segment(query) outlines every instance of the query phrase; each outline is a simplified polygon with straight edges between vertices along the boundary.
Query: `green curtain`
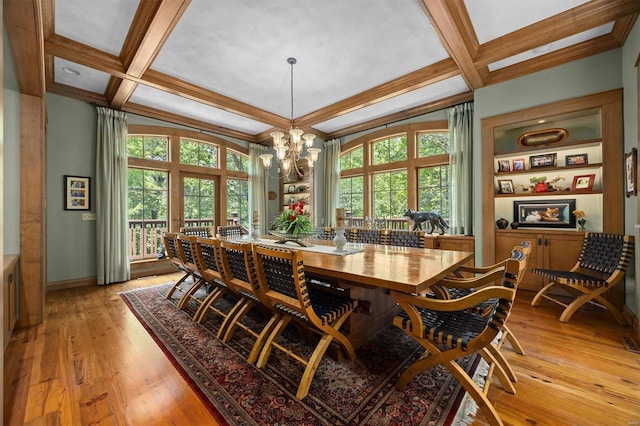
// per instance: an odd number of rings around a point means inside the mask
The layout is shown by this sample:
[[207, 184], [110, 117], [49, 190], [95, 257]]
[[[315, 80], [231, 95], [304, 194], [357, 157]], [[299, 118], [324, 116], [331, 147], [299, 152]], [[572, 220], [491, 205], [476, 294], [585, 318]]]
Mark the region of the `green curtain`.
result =
[[261, 160], [259, 156], [268, 152], [268, 147], [261, 145], [252, 143], [249, 147], [249, 192], [250, 196], [249, 203], [249, 218], [253, 217], [253, 211], [258, 211], [260, 219], [260, 231], [263, 235], [267, 233], [268, 217], [267, 203], [268, 187], [267, 173], [264, 168]]
[[450, 204], [451, 209], [449, 233], [454, 234], [473, 235], [472, 188], [473, 164], [473, 102], [468, 102], [448, 108], [448, 121], [450, 145], [450, 173], [451, 179]]
[[339, 206], [340, 194], [340, 139], [332, 139], [324, 143], [324, 201], [325, 209], [324, 213], [325, 221], [325, 226], [334, 226], [335, 214], [335, 209]]
[[130, 279], [130, 267], [128, 255], [127, 158], [127, 113], [103, 107], [97, 107], [97, 143], [96, 166], [96, 229], [97, 251], [97, 285], [126, 281]]

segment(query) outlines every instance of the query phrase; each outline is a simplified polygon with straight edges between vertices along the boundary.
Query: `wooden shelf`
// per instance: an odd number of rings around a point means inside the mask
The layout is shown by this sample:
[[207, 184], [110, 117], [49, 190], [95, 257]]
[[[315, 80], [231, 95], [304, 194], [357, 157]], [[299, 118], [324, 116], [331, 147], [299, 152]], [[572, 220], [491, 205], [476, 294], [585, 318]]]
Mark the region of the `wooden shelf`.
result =
[[509, 157], [528, 155], [551, 151], [555, 152], [559, 151], [563, 151], [567, 149], [596, 147], [602, 143], [602, 139], [598, 138], [599, 139], [592, 139], [561, 143], [556, 145], [552, 144], [531, 148], [533, 147], [521, 147], [517, 149], [496, 153], [494, 158], [499, 159]]
[[552, 171], [550, 172], [574, 171], [578, 171], [584, 169], [597, 169], [603, 167], [603, 163], [592, 163], [590, 164], [581, 165], [565, 166], [560, 166], [540, 167], [533, 169], [518, 170], [512, 171], [495, 172], [494, 174], [496, 177], [512, 175], [529, 174], [539, 174], [539, 172]]
[[525, 192], [509, 194], [495, 194], [496, 198], [525, 197], [549, 197], [558, 196], [579, 195], [602, 194], [602, 190], [590, 190], [588, 191], [581, 190], [577, 191], [555, 191], [539, 192], [535, 193]]

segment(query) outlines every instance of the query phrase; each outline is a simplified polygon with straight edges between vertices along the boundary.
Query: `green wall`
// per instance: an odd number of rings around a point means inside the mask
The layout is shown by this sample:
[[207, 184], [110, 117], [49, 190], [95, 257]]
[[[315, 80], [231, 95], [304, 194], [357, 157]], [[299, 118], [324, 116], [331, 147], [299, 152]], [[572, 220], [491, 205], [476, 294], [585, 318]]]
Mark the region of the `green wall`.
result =
[[[47, 94], [46, 105], [47, 110], [46, 155], [47, 205], [47, 283], [65, 280], [79, 279], [96, 276], [96, 221], [82, 221], [83, 211], [64, 211], [64, 175], [85, 176], [91, 177], [91, 194], [95, 194], [96, 125], [97, 121], [95, 107], [87, 103], [52, 94]], [[91, 212], [95, 212], [95, 200], [90, 200]]]
[[[622, 81], [624, 94], [623, 99], [624, 145], [625, 153], [640, 144], [640, 137], [638, 131], [640, 112], [638, 108], [638, 81], [640, 74], [636, 62], [640, 53], [640, 22], [636, 21], [635, 25], [628, 37], [626, 42], [622, 49]], [[637, 317], [640, 312], [640, 290], [638, 286], [636, 271], [639, 265], [635, 264], [635, 267], [627, 272], [625, 290], [625, 304]], [[638, 240], [638, 234], [635, 226], [638, 222], [638, 197], [625, 198], [625, 234], [634, 235]], [[636, 250], [638, 250], [638, 245], [636, 241]]]

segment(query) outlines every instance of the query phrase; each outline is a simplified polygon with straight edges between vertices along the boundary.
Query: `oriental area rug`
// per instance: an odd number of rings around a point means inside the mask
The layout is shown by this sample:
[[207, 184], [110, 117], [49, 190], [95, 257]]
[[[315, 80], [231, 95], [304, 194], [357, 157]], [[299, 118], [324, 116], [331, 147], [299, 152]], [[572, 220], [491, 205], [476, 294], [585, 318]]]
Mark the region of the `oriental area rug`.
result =
[[[314, 376], [308, 396], [301, 401], [294, 397], [304, 368], [301, 364], [275, 349], [264, 368], [259, 369], [245, 362], [255, 339], [239, 328], [229, 343], [225, 344], [214, 337], [222, 319], [211, 312], [203, 325], [190, 320], [197, 307], [194, 301], [184, 310], [177, 309], [177, 293], [172, 301], [165, 298], [171, 284], [120, 293], [125, 302], [166, 355], [216, 418], [223, 419], [230, 425], [454, 425], [470, 423], [477, 407], [447, 370], [440, 366], [432, 368], [416, 376], [403, 392], [395, 389], [394, 385], [405, 368], [422, 355], [423, 350], [415, 341], [391, 325], [358, 349], [356, 362], [346, 359], [338, 362], [326, 354]], [[312, 351], [313, 347], [303, 344], [294, 327], [285, 331], [284, 340], [296, 351]], [[476, 371], [482, 384], [484, 361], [474, 355], [459, 361], [467, 371]], [[244, 323], [258, 330], [269, 318], [255, 309], [243, 319]], [[233, 299], [219, 302], [233, 304]]]

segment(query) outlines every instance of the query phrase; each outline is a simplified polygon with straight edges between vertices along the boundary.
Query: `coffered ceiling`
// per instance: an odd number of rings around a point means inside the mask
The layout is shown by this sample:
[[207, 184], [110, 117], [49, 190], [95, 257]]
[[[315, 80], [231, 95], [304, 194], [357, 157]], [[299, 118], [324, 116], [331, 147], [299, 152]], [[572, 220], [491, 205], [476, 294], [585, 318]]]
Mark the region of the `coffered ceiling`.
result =
[[[288, 128], [292, 114], [296, 124], [324, 137], [334, 137], [438, 109], [470, 99], [476, 89], [622, 46], [640, 10], [640, 0], [380, 0], [276, 0], [267, 2], [251, 0], [4, 0], [5, 19], [22, 91], [45, 89], [50, 92], [251, 141], [264, 142], [273, 128]], [[289, 57], [295, 57], [293, 115], [292, 110]], [[41, 74], [35, 65], [41, 57]]]

